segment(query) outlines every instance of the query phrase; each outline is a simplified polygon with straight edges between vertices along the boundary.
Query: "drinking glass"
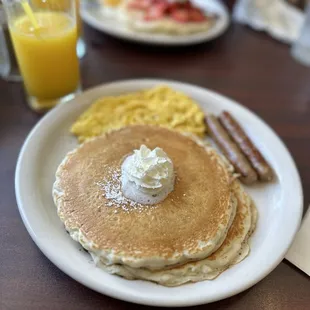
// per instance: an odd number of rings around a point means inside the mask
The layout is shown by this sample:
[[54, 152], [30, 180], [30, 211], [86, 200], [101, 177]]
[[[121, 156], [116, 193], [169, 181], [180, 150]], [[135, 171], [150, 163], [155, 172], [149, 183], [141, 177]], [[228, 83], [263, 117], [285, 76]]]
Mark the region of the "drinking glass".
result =
[[[77, 31], [78, 35], [77, 50], [78, 57], [81, 58], [85, 55], [86, 51], [86, 46], [82, 36], [82, 20], [80, 14], [81, 0], [74, 0], [75, 2], [76, 9]], [[54, 10], [63, 10], [67, 9], [70, 4], [70, 0], [49, 0], [48, 2], [40, 0], [31, 0], [33, 4], [36, 8], [44, 8], [48, 7], [53, 9]]]
[[21, 77], [20, 75], [16, 58], [11, 39], [9, 32], [6, 15], [3, 8], [2, 1], [0, 0], [0, 76], [4, 79], [8, 81], [21, 81]]
[[77, 13], [76, 14], [77, 18], [78, 36], [77, 50], [77, 54], [80, 59], [83, 58], [86, 53], [86, 46], [85, 42], [83, 38], [82, 31], [82, 21], [80, 13], [81, 5], [81, 0], [75, 0], [76, 2], [76, 9]]
[[[37, 0], [29, 2], [26, 0], [4, 0], [4, 5], [7, 13], [9, 28], [14, 48], [28, 97], [28, 102], [31, 108], [37, 111], [43, 111], [52, 107], [58, 103], [72, 98], [80, 88], [80, 82], [79, 63], [76, 50], [78, 36], [77, 31], [77, 25], [75, 0], [66, 0], [67, 5], [56, 9], [53, 5], [54, 0]], [[39, 3], [43, 5], [36, 5]]]

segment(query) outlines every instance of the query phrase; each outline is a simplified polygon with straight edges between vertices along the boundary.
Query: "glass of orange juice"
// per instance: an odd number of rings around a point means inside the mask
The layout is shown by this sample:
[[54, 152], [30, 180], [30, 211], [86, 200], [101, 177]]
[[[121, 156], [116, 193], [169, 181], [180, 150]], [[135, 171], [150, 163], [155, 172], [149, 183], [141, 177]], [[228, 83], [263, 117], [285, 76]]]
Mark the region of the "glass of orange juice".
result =
[[79, 63], [76, 51], [77, 41], [78, 37], [75, 0], [66, 0], [68, 5], [62, 7], [63, 9], [53, 8], [52, 2], [56, 0], [40, 0], [44, 5], [38, 7], [35, 3], [25, 0], [4, 0], [5, 8], [7, 13], [10, 33], [22, 76], [28, 96], [28, 101], [31, 107], [37, 111], [43, 111], [52, 107], [58, 103], [69, 99], [73, 97], [80, 87], [80, 80]]
[[[86, 51], [86, 46], [82, 36], [82, 20], [80, 15], [80, 11], [81, 1], [79, 0], [74, 0], [75, 2], [76, 11], [77, 27], [78, 36], [77, 49], [77, 53], [79, 58], [81, 58], [85, 55]], [[52, 10], [57, 10], [62, 11], [67, 10], [69, 6], [70, 6], [72, 1], [70, 0], [51, 0], [47, 1], [37, 0], [31, 0], [33, 6], [37, 8], [46, 8], [48, 7], [54, 9]]]

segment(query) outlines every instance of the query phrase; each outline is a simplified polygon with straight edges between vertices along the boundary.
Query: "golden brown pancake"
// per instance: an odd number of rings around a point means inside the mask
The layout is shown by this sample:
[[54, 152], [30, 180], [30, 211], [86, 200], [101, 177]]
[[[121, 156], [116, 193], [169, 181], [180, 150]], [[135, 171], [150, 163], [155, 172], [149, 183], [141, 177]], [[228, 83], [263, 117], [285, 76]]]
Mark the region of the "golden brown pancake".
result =
[[[213, 149], [198, 144], [191, 138], [164, 128], [152, 126], [132, 126], [115, 131], [87, 142], [72, 152], [68, 154], [57, 170], [53, 193], [59, 216], [74, 239], [78, 241], [98, 260], [107, 265], [122, 264], [135, 268], [143, 267], [152, 270], [156, 270], [182, 264], [191, 261], [205, 258], [217, 250], [224, 240], [235, 214], [236, 200], [231, 189], [232, 175], [222, 160]], [[119, 171], [124, 158], [140, 147], [141, 143], [152, 149], [159, 147], [165, 151], [173, 162], [176, 174], [176, 180], [174, 189], [165, 200], [156, 205], [141, 205], [133, 203], [120, 196]]]
[[190, 282], [194, 282], [213, 279], [232, 265], [236, 264], [243, 260], [250, 252], [248, 240], [255, 227], [257, 219], [257, 211], [251, 199], [242, 188], [238, 180], [233, 181], [233, 191], [237, 199], [237, 211], [233, 222], [224, 241], [219, 249], [207, 258], [194, 262], [189, 262], [181, 266], [173, 267], [163, 270], [152, 271], [144, 268], [134, 268], [123, 265], [112, 265], [108, 266], [100, 262], [97, 263], [101, 268], [112, 274], [117, 274], [129, 279], [142, 279], [152, 281], [167, 286], [175, 286]]

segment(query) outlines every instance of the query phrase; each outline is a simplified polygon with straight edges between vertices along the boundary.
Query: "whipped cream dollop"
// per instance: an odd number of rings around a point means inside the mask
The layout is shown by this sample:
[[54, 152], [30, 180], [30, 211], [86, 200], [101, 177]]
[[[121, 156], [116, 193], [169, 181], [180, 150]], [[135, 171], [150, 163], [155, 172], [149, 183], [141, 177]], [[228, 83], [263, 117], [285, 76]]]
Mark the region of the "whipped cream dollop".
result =
[[134, 153], [125, 159], [122, 165], [122, 174], [121, 178], [122, 184], [122, 190], [125, 197], [142, 204], [154, 204], [164, 200], [173, 189], [175, 176], [172, 160], [168, 156], [161, 148], [157, 147], [153, 150], [151, 150], [144, 145], [141, 145], [140, 149], [134, 151]]

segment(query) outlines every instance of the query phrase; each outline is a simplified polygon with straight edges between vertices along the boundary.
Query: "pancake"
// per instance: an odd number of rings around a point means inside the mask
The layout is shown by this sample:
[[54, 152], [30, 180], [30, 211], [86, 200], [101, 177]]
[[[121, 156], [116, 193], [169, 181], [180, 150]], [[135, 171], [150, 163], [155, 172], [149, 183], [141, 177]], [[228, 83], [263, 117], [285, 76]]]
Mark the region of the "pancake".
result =
[[204, 22], [197, 23], [195, 22], [189, 22], [185, 24], [182, 24], [174, 21], [169, 18], [164, 18], [159, 21], [149, 21], [147, 22], [142, 19], [136, 18], [138, 14], [130, 14], [127, 20], [127, 27], [138, 32], [155, 33], [162, 33], [170, 35], [187, 35], [196, 33], [201, 32], [207, 32], [213, 27], [216, 20], [211, 18]]
[[[195, 142], [192, 138], [164, 128], [152, 126], [132, 126], [108, 133], [85, 143], [67, 155], [56, 172], [56, 181], [53, 188], [53, 195], [59, 216], [73, 239], [81, 243], [91, 254], [96, 261], [108, 265], [121, 264], [134, 268], [146, 268], [150, 270], [158, 270], [203, 259], [210, 255], [220, 247], [235, 216], [236, 202], [235, 195], [232, 191], [232, 174], [223, 161], [212, 148]], [[141, 205], [128, 200], [122, 194], [120, 188], [120, 169], [123, 159], [144, 144], [151, 149], [159, 147], [165, 151], [173, 162], [176, 174], [175, 187], [165, 200], [155, 205]]]
[[121, 265], [116, 265], [108, 266], [99, 262], [100, 267], [110, 273], [120, 275], [128, 279], [142, 279], [152, 281], [167, 286], [175, 286], [190, 282], [194, 282], [213, 279], [229, 267], [240, 262], [249, 254], [250, 250], [248, 240], [255, 228], [257, 217], [257, 211], [251, 199], [242, 188], [239, 181], [235, 180], [233, 187], [233, 191], [237, 198], [237, 212], [234, 220], [228, 232], [226, 239], [219, 249], [207, 258], [196, 262], [191, 262], [184, 265], [166, 270], [152, 271], [141, 268], [137, 269]]

